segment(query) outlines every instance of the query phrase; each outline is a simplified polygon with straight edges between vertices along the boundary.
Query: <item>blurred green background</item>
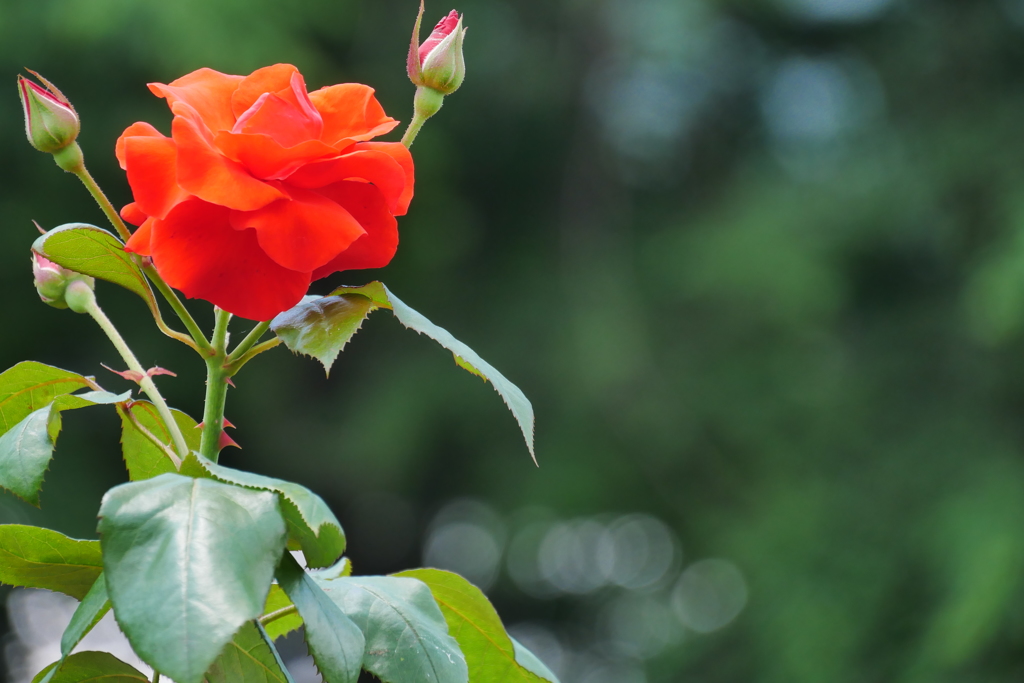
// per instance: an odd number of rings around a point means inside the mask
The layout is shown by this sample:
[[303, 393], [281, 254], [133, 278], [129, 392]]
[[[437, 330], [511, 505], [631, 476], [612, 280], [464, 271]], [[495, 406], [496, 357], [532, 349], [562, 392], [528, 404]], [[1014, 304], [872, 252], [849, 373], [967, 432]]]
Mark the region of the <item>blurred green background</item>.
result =
[[[244, 370], [227, 406], [243, 450], [225, 453], [225, 463], [303, 482], [327, 499], [346, 527], [357, 573], [387, 572], [428, 562], [461, 569], [484, 585], [511, 627], [570, 683], [930, 681], [1019, 681], [1024, 675], [1024, 51], [1024, 0], [465, 0], [467, 80], [416, 141], [417, 197], [401, 225], [400, 253], [385, 271], [336, 275], [313, 290], [381, 277], [407, 303], [456, 334], [523, 388], [537, 409], [539, 470], [532, 465], [512, 419], [491, 389], [453, 365], [449, 354], [379, 311], [364, 326], [326, 379], [316, 362], [277, 349]], [[91, 170], [119, 206], [131, 198], [112, 146], [121, 129], [140, 119], [169, 131], [170, 112], [144, 86], [205, 66], [240, 75], [275, 61], [297, 64], [312, 88], [349, 80], [371, 84], [388, 113], [407, 121], [413, 92], [402, 66], [417, 3], [404, 0], [1, 0], [0, 60], [10, 88], [0, 102], [0, 366], [28, 358], [96, 375], [112, 391], [129, 387], [99, 365], [119, 365], [111, 346], [85, 317], [43, 306], [32, 289], [28, 253], [38, 223], [103, 222], [84, 189], [25, 142], [14, 78], [23, 65], [44, 73], [72, 99], [84, 120], [81, 143]], [[126, 478], [119, 455], [117, 417], [97, 409], [69, 413], [38, 511], [2, 494], [0, 521], [40, 524], [91, 539], [101, 493]], [[201, 414], [202, 366], [190, 351], [159, 335], [133, 295], [101, 283], [99, 297], [143, 360], [178, 372], [159, 383], [173, 406]], [[430, 25], [451, 8], [430, 3], [425, 21]], [[193, 302], [204, 326], [213, 322], [206, 304]]]

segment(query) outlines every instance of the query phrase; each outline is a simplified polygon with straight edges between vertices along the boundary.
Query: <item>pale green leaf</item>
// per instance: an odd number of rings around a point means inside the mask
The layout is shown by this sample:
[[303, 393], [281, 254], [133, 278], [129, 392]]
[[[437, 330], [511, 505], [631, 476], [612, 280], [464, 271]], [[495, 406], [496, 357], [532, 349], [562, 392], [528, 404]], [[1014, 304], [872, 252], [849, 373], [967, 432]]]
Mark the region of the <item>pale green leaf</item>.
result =
[[205, 683], [293, 683], [272, 642], [256, 623], [250, 621], [241, 628], [207, 672], [204, 679]]
[[55, 531], [38, 527], [8, 524], [0, 526], [0, 583], [14, 586], [40, 588], [61, 592], [81, 600], [94, 584], [102, 569], [102, 559], [99, 541], [73, 539]]
[[[289, 613], [266, 622], [263, 626], [271, 640], [275, 640], [301, 627], [303, 623], [301, 615], [295, 610]], [[265, 603], [261, 623], [266, 616], [294, 606], [282, 588], [276, 583], [271, 586]]]
[[149, 678], [133, 667], [123, 662], [107, 652], [86, 651], [73, 654], [64, 660], [62, 665], [56, 669], [61, 662], [56, 662], [48, 666], [33, 679], [33, 683], [149, 683]]
[[[177, 470], [167, 455], [139, 430], [136, 423], [174, 451], [172, 438], [153, 404], [147, 401], [134, 401], [129, 404], [130, 416], [123, 410], [121, 411], [122, 433], [121, 440], [123, 457], [132, 481], [148, 479], [164, 473], [172, 473]], [[202, 430], [197, 429], [197, 422], [183, 412], [171, 408], [172, 414], [190, 450], [199, 450]]]

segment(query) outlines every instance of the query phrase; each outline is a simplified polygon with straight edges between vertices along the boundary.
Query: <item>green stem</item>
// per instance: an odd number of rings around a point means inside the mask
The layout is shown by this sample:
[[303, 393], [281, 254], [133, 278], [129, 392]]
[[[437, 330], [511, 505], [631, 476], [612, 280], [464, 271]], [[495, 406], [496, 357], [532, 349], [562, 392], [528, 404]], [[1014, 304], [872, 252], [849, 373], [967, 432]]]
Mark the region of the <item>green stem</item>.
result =
[[276, 347], [282, 343], [281, 338], [275, 338], [259, 344], [254, 347], [246, 353], [235, 359], [231, 360], [229, 368], [232, 376], [238, 372], [249, 360], [263, 352]]
[[426, 121], [426, 117], [414, 115], [401, 140], [401, 143], [408, 148], [411, 147], [420, 130]]
[[112, 204], [83, 164], [78, 170], [73, 171], [90, 193], [123, 241], [127, 242], [131, 235], [131, 233]]
[[297, 612], [297, 607], [294, 605], [290, 605], [285, 607], [264, 615], [259, 618], [259, 622], [263, 627], [276, 620]]
[[228, 335], [227, 328], [232, 314], [215, 307], [215, 327], [212, 339], [212, 347], [214, 355], [207, 358], [207, 384], [200, 453], [209, 460], [216, 462], [220, 452], [220, 438], [223, 431], [224, 412], [228, 385], [227, 382], [231, 375], [226, 363]]
[[230, 365], [245, 354], [254, 346], [270, 327], [270, 321], [258, 323], [242, 341], [235, 348], [226, 359], [226, 363]]
[[[68, 285], [65, 298], [72, 310], [89, 314], [98, 324], [111, 341], [131, 371], [141, 377], [138, 382], [142, 390], [152, 401], [172, 438], [175, 448], [180, 458], [184, 458], [189, 451], [183, 436], [166, 403], [152, 379], [146, 372], [113, 324], [98, 305], [93, 290], [82, 281], [75, 281]], [[175, 464], [176, 468], [180, 466], [180, 459]]]
[[161, 676], [161, 675], [158, 671], [154, 670], [152, 679], [152, 683], [159, 683]]
[[201, 354], [208, 355], [213, 354], [213, 348], [194, 319], [170, 286], [159, 275], [152, 263], [142, 266], [143, 271], [161, 293], [182, 322], [195, 342]]

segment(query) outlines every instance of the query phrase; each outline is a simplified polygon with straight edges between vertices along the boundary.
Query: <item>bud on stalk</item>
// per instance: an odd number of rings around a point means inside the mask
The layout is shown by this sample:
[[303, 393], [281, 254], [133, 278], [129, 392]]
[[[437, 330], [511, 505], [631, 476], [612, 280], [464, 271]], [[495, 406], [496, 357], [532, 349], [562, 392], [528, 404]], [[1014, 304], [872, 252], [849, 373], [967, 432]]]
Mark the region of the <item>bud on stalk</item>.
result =
[[72, 105], [62, 93], [48, 81], [34, 72], [30, 71], [44, 84], [45, 88], [22, 76], [18, 75], [18, 85], [25, 118], [26, 133], [28, 140], [37, 150], [52, 154], [57, 154], [74, 143], [80, 130], [80, 121]]
[[65, 296], [67, 288], [71, 282], [81, 281], [90, 289], [94, 289], [95, 283], [93, 278], [64, 268], [33, 251], [32, 258], [34, 284], [41, 299], [45, 303], [59, 309], [69, 308]]
[[422, 0], [414, 28], [407, 63], [407, 72], [410, 79], [417, 87], [414, 103], [414, 118], [403, 139], [403, 144], [410, 145], [424, 122], [441, 108], [444, 97], [456, 91], [465, 79], [465, 63], [463, 53], [463, 45], [466, 29], [463, 25], [463, 17], [454, 9], [437, 24], [426, 40], [420, 45], [419, 35], [424, 9]]

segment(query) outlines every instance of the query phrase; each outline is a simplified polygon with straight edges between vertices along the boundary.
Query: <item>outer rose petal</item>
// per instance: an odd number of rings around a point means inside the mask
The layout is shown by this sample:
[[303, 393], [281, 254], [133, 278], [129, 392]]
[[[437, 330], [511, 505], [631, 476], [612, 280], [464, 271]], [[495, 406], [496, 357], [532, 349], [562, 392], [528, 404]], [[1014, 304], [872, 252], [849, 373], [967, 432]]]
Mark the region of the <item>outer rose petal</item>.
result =
[[[144, 256], [151, 256], [151, 244], [152, 228], [157, 219], [149, 218], [143, 221], [140, 226], [131, 236], [125, 245], [125, 250], [134, 253]], [[122, 215], [131, 207], [135, 204], [131, 204], [122, 209]]]
[[328, 144], [338, 146], [346, 140], [361, 141], [368, 140], [388, 132], [398, 125], [398, 121], [386, 115], [373, 94], [374, 90], [366, 85], [351, 83], [326, 87], [309, 94], [311, 101], [323, 117], [324, 125], [321, 139]]
[[168, 284], [180, 290], [189, 297], [207, 300], [221, 308], [243, 318], [264, 321], [297, 304], [308, 289], [310, 273], [290, 270], [279, 265], [269, 258], [258, 245], [255, 230], [234, 230], [229, 223], [229, 209], [192, 198], [176, 206], [165, 219], [153, 221], [150, 243], [150, 254], [158, 271]]
[[126, 169], [126, 164], [124, 156], [124, 141], [129, 137], [135, 137], [140, 136], [164, 138], [166, 137], [150, 124], [145, 122], [136, 122], [127, 128], [118, 139], [115, 146], [115, 155], [122, 170]]
[[120, 212], [122, 219], [133, 225], [142, 225], [149, 217], [139, 208], [137, 204], [133, 202], [123, 207]]
[[390, 213], [394, 214], [399, 200], [405, 189], [405, 173], [399, 164], [389, 155], [377, 151], [365, 150], [344, 155], [340, 157], [308, 164], [299, 169], [287, 179], [287, 184], [291, 186], [314, 188], [323, 187], [343, 180], [358, 179], [372, 183], [380, 190], [387, 202]]
[[138, 208], [147, 215], [162, 218], [176, 204], [190, 196], [177, 185], [176, 145], [172, 139], [163, 137], [135, 136], [126, 138], [123, 142], [124, 167]]
[[405, 187], [398, 200], [396, 210], [391, 212], [395, 215], [400, 216], [406, 213], [414, 193], [414, 183], [415, 175], [413, 158], [408, 148], [400, 142], [362, 142], [355, 145], [355, 150], [371, 150], [385, 153], [392, 157], [402, 168], [405, 174]]
[[289, 64], [277, 64], [258, 69], [241, 81], [231, 97], [230, 106], [235, 119], [241, 117], [256, 101], [263, 93], [273, 93], [290, 88], [292, 75], [298, 73], [298, 69], [294, 66]]
[[263, 179], [284, 179], [303, 165], [320, 158], [337, 154], [335, 149], [318, 140], [308, 140], [292, 147], [284, 147], [268, 135], [256, 134], [239, 134], [223, 131], [215, 137], [216, 147], [229, 158], [239, 162], [245, 166], [253, 176]]
[[174, 103], [183, 102], [194, 108], [208, 128], [213, 131], [229, 129], [233, 126], [235, 118], [231, 108], [232, 95], [244, 78], [240, 76], [224, 74], [208, 68], [202, 68], [176, 80], [169, 84], [151, 83], [148, 88], [158, 96], [166, 98], [173, 111]]
[[385, 201], [377, 188], [366, 183], [352, 182], [340, 182], [319, 191], [344, 206], [363, 227], [367, 234], [357, 240], [348, 248], [331, 261], [313, 272], [312, 280], [320, 279], [337, 271], [383, 267], [389, 263], [397, 250], [398, 240], [397, 220], [388, 212]]
[[333, 201], [314, 191], [288, 188], [291, 199], [279, 200], [259, 210], [251, 212], [233, 212], [230, 219], [234, 229], [255, 228], [260, 248], [272, 259], [283, 267], [307, 273], [325, 264], [349, 246], [366, 232], [349, 212]]
[[246, 211], [260, 208], [284, 196], [280, 191], [254, 177], [240, 164], [222, 155], [213, 145], [193, 110], [179, 103], [172, 107], [175, 115], [172, 125], [172, 134], [178, 150], [177, 181], [181, 188], [201, 199], [233, 209]]

